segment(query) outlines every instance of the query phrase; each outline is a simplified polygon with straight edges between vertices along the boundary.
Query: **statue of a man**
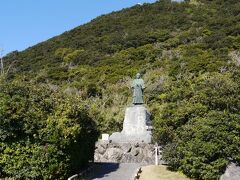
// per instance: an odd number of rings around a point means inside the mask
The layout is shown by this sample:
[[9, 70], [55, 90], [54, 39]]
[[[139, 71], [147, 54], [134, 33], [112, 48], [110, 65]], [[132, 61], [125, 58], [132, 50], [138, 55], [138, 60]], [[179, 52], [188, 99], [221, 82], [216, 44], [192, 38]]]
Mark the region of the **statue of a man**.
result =
[[131, 87], [133, 91], [133, 104], [136, 105], [145, 103], [143, 101], [143, 92], [144, 88], [145, 88], [143, 79], [140, 78], [140, 73], [137, 73], [136, 77], [137, 78], [133, 80]]

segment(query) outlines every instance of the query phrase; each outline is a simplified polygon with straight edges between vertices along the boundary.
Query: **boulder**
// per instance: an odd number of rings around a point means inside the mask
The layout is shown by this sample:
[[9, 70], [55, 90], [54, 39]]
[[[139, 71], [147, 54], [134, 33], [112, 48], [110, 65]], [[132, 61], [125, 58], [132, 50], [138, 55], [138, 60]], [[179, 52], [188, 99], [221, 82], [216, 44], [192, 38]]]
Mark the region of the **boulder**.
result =
[[220, 180], [240, 180], [240, 166], [236, 166], [238, 165], [234, 163], [230, 163], [232, 164], [229, 164], [225, 172], [221, 177]]
[[129, 153], [132, 149], [132, 145], [128, 143], [123, 143], [121, 147], [121, 149], [122, 149], [124, 154]]
[[110, 160], [117, 161], [121, 160], [123, 152], [122, 154], [122, 151], [118, 148], [109, 148], [105, 151], [107, 152], [104, 154], [104, 158], [108, 160], [108, 159]]

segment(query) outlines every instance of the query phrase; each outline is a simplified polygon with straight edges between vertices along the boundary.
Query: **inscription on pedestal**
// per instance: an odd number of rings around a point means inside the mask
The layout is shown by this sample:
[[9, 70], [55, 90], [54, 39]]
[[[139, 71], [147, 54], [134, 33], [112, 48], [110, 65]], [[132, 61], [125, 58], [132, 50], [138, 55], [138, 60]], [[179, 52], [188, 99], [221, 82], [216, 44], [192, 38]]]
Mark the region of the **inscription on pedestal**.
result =
[[150, 128], [148, 128], [150, 120], [150, 114], [146, 108], [142, 105], [136, 105], [129, 107], [126, 109], [122, 132], [118, 132], [114, 133], [110, 136], [110, 140], [114, 142], [138, 142], [143, 143], [141, 142], [147, 143], [151, 143], [151, 132]]

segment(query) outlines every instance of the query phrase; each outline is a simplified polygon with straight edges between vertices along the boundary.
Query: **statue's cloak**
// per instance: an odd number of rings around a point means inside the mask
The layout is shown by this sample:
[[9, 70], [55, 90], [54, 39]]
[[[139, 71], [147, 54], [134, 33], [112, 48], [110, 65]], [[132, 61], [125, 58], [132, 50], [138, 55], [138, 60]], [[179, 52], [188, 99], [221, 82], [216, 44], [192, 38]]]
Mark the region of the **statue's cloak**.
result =
[[132, 83], [131, 87], [133, 90], [133, 104], [141, 104], [145, 103], [143, 101], [143, 90], [145, 87], [144, 88], [144, 83], [143, 79], [135, 79]]

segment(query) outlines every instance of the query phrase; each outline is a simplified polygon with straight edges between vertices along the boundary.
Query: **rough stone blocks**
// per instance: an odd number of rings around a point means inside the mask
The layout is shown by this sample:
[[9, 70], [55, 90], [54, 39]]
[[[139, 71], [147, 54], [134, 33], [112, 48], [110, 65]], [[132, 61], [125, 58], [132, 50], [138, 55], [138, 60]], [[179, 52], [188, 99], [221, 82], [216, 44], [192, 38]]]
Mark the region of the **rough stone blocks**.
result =
[[145, 143], [114, 143], [103, 141], [98, 141], [95, 146], [95, 149], [94, 162], [102, 162], [123, 163], [139, 163], [147, 165], [150, 164], [154, 164], [155, 160], [154, 155], [155, 151], [154, 150], [154, 145]]

